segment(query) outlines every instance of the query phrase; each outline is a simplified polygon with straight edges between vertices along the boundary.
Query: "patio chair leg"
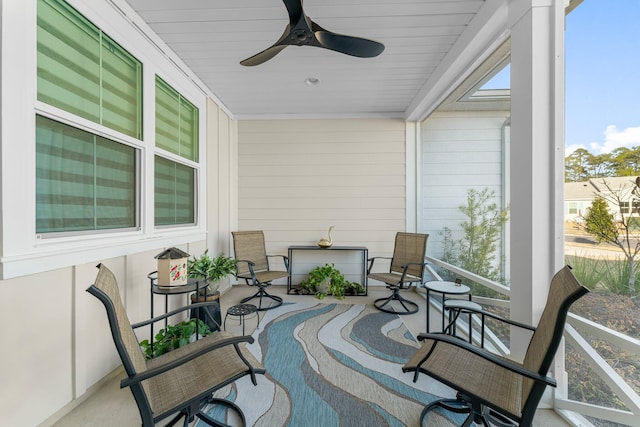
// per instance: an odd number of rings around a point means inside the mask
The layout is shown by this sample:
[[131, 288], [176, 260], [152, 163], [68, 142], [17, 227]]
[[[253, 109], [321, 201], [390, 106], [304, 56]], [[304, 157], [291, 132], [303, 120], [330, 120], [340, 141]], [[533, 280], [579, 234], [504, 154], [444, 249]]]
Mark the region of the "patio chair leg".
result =
[[[398, 290], [394, 290], [391, 296], [384, 298], [376, 299], [374, 302], [374, 306], [378, 309], [385, 312], [390, 313], [401, 315], [412, 314], [418, 312], [419, 306], [415, 303], [405, 298], [400, 295]], [[398, 301], [404, 310], [395, 310], [392, 308], [385, 308], [386, 305], [393, 301]]]
[[[245, 416], [243, 412], [235, 403], [225, 399], [211, 397], [206, 400], [206, 403], [214, 405], [222, 405], [227, 407], [235, 411], [239, 415], [241, 422], [241, 426], [246, 426], [246, 420]], [[216, 420], [212, 418], [202, 411], [198, 411], [196, 414], [197, 417], [208, 425], [220, 427], [230, 427], [229, 425], [222, 422]]]
[[473, 422], [473, 415], [470, 406], [466, 402], [456, 399], [439, 399], [441, 400], [436, 400], [427, 405], [423, 410], [420, 417], [420, 426], [424, 426], [424, 418], [426, 417], [427, 413], [439, 407], [452, 412], [459, 413], [469, 413], [469, 417], [466, 418], [463, 426], [471, 424], [466, 422], [470, 421]]
[[[258, 311], [263, 311], [275, 308], [279, 306], [283, 303], [283, 299], [281, 297], [269, 294], [262, 285], [254, 295], [245, 298], [241, 300], [241, 303], [245, 303], [257, 297], [259, 300], [257, 308]], [[276, 302], [276, 304], [268, 307], [263, 307], [263, 298], [268, 298]]]
[[[423, 409], [420, 418], [420, 425], [424, 426], [424, 419], [428, 412], [439, 407], [445, 410], [456, 413], [465, 414], [469, 414], [460, 427], [470, 427], [473, 423], [480, 424], [486, 427], [491, 427], [491, 425], [488, 421], [483, 412], [481, 404], [469, 402], [459, 393], [456, 399], [442, 399], [432, 402]], [[503, 427], [510, 427], [515, 425], [513, 424], [503, 424], [500, 422], [496, 422], [496, 425]], [[508, 422], [510, 421], [502, 417], [499, 420]]]

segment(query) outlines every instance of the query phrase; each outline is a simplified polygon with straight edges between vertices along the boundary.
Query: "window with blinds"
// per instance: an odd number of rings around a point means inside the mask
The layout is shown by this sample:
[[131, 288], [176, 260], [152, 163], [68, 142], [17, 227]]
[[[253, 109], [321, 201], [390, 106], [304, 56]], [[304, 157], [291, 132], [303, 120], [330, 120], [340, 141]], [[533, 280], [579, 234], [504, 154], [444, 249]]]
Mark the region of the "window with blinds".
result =
[[155, 226], [183, 225], [196, 224], [196, 170], [188, 166], [173, 161], [160, 156], [155, 156]]
[[156, 133], [155, 138], [156, 146], [194, 162], [198, 162], [198, 109], [159, 77], [156, 75]]
[[40, 234], [68, 232], [91, 231], [107, 229], [127, 229], [138, 227], [136, 170], [138, 154], [135, 148], [116, 142], [41, 116], [36, 116], [36, 231]]
[[142, 64], [78, 12], [62, 0], [37, 0], [37, 96], [38, 100], [138, 139], [142, 139]]

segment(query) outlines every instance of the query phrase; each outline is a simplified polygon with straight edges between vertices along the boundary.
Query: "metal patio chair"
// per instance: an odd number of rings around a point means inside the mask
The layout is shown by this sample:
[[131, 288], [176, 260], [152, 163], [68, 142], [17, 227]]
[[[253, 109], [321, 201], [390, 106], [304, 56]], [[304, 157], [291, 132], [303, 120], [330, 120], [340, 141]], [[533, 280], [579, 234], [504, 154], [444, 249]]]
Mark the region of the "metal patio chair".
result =
[[[263, 231], [236, 231], [232, 232], [234, 243], [234, 250], [237, 263], [237, 272], [236, 277], [245, 280], [248, 285], [258, 287], [258, 291], [252, 296], [242, 299], [240, 303], [246, 303], [254, 298], [258, 298], [258, 302], [257, 307], [259, 311], [267, 310], [280, 306], [283, 301], [281, 297], [269, 294], [266, 290], [273, 280], [289, 277], [289, 268], [288, 257], [283, 255], [268, 255], [266, 252], [265, 240]], [[269, 257], [282, 257], [286, 271], [270, 269]], [[266, 306], [265, 299], [271, 304]]]
[[[399, 291], [410, 288], [414, 284], [421, 284], [423, 280], [427, 239], [429, 234], [398, 232], [395, 238], [393, 257], [374, 257], [369, 259], [368, 278], [384, 282], [392, 292], [389, 297], [374, 300], [375, 307], [382, 311], [398, 314], [412, 314], [417, 312], [419, 308], [417, 304], [403, 297]], [[389, 272], [371, 273], [376, 259], [391, 259]]]
[[120, 296], [116, 280], [112, 272], [101, 263], [95, 283], [86, 290], [100, 300], [105, 307], [114, 342], [125, 369], [127, 377], [121, 381], [121, 388], [129, 387], [137, 404], [144, 426], [152, 426], [157, 422], [175, 414], [167, 425], [173, 425], [184, 417], [183, 425], [186, 426], [197, 417], [209, 425], [225, 426], [203, 412], [203, 408], [210, 403], [223, 405], [235, 410], [245, 426], [245, 419], [241, 409], [232, 402], [211, 397], [213, 392], [247, 375], [251, 377], [253, 384], [257, 384], [256, 374], [262, 374], [266, 372], [260, 364], [245, 348], [245, 344], [254, 342], [251, 336], [235, 337], [226, 332], [215, 332], [187, 345], [149, 360], [145, 359], [133, 329], [167, 318], [180, 312], [211, 303], [192, 304], [146, 321], [131, 325]]
[[439, 407], [458, 413], [470, 413], [462, 425], [469, 426], [474, 422], [488, 427], [492, 425], [507, 426], [530, 426], [540, 400], [547, 385], [556, 386], [555, 380], [547, 376], [562, 337], [568, 311], [572, 303], [588, 292], [575, 278], [567, 265], [553, 276], [547, 298], [547, 302], [537, 327], [527, 325], [496, 316], [491, 316], [513, 326], [533, 331], [523, 362], [518, 363], [499, 356], [453, 336], [441, 334], [419, 334], [418, 339], [423, 342], [422, 346], [403, 367], [403, 372], [414, 372], [414, 381], [416, 381], [420, 371], [457, 390], [457, 398], [436, 400], [425, 407], [421, 416], [421, 423], [429, 411]]

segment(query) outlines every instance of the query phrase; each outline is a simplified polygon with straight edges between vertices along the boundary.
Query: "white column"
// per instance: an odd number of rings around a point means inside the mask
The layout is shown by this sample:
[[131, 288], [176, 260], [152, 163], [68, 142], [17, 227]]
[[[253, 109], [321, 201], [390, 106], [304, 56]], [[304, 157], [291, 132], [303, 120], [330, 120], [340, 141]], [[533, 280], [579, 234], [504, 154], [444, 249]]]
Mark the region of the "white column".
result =
[[[564, 103], [564, 10], [562, 0], [513, 0], [510, 5], [509, 17], [511, 30], [511, 92], [512, 106], [511, 139], [511, 258], [511, 316], [514, 320], [536, 325], [545, 306], [550, 278], [564, 263], [563, 210]], [[519, 359], [524, 355], [529, 338], [513, 330], [511, 336], [511, 348], [513, 356]]]
[[420, 122], [408, 121], [405, 124], [405, 145], [406, 149], [405, 156], [406, 173], [405, 184], [405, 219], [406, 217], [405, 231], [410, 232], [414, 232], [421, 231], [421, 220], [422, 216], [420, 195], [422, 186], [420, 170], [421, 146], [419, 139], [419, 132]]

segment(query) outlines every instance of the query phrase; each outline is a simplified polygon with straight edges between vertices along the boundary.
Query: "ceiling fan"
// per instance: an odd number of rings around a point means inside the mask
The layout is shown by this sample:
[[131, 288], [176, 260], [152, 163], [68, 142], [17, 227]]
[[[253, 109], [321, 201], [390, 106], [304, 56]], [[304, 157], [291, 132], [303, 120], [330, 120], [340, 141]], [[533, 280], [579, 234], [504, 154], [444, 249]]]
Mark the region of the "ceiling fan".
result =
[[290, 21], [281, 37], [270, 47], [240, 62], [243, 66], [255, 66], [263, 63], [274, 57], [286, 47], [291, 45], [320, 47], [353, 56], [366, 58], [378, 56], [385, 48], [383, 44], [372, 40], [334, 33], [324, 29], [314, 22], [304, 13], [302, 5], [303, 0], [283, 0], [288, 12]]

